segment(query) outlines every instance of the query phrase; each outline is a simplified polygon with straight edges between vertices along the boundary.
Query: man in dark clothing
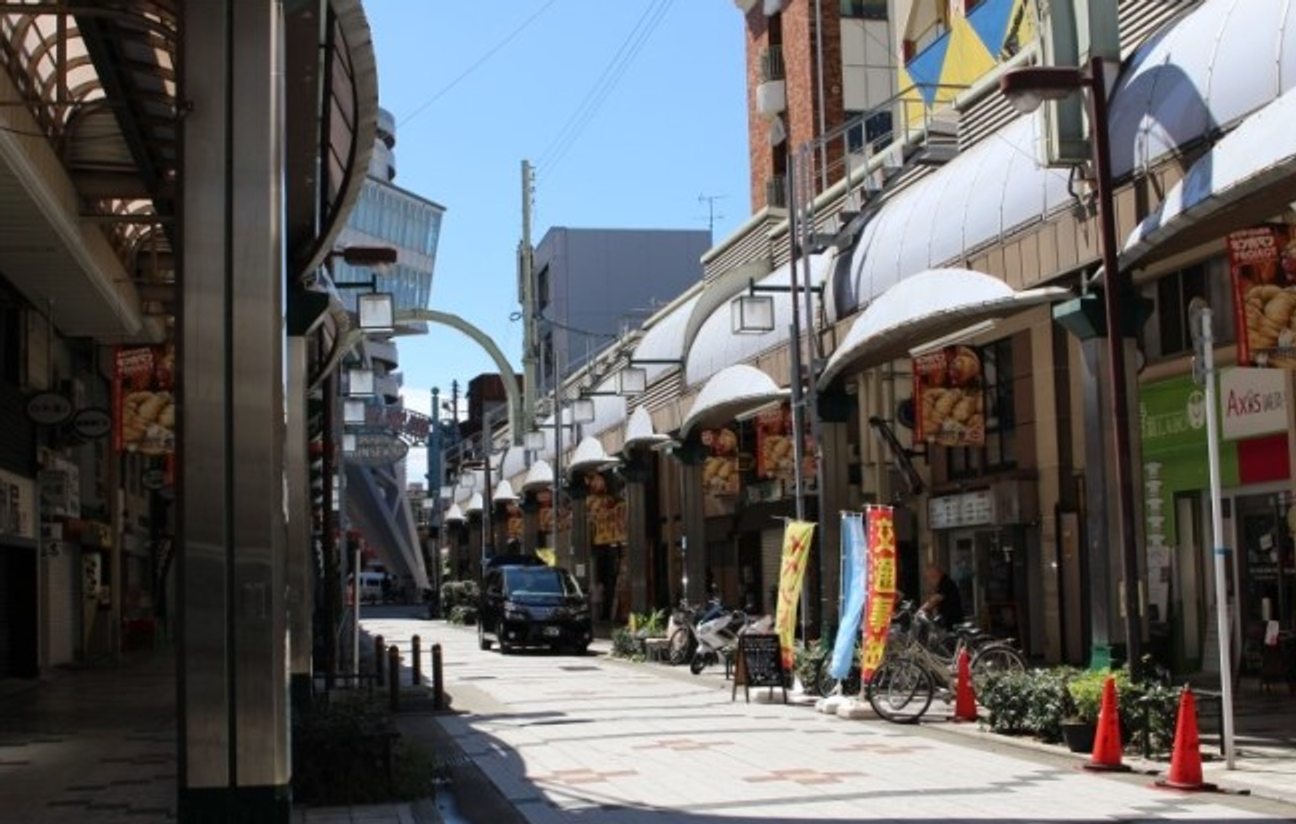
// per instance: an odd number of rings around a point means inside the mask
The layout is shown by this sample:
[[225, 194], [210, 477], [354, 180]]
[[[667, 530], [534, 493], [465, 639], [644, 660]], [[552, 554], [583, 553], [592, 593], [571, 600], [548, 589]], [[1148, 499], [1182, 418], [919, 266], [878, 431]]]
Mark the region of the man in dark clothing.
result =
[[926, 571], [926, 580], [932, 592], [920, 608], [935, 616], [938, 624], [947, 631], [965, 620], [965, 615], [958, 586], [938, 564], [928, 564]]

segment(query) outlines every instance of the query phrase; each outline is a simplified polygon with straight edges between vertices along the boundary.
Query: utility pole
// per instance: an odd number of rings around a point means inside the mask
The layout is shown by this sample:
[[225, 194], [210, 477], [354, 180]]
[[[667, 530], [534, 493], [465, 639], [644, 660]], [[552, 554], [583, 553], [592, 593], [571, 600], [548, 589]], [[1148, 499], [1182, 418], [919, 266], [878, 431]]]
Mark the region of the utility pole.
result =
[[534, 172], [528, 160], [522, 160], [522, 235], [518, 250], [519, 294], [524, 325], [523, 358], [524, 375], [523, 380], [523, 425], [529, 428], [535, 424], [538, 375], [537, 310], [533, 266], [533, 249], [531, 241], [531, 203], [534, 190]]

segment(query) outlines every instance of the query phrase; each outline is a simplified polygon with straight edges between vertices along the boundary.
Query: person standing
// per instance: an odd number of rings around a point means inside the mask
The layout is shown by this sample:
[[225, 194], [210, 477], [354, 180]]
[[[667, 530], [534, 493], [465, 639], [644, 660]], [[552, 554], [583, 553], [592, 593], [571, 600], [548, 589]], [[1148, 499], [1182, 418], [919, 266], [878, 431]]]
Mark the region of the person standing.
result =
[[944, 630], [949, 630], [966, 619], [958, 586], [939, 564], [932, 563], [927, 566], [925, 574], [930, 593], [921, 606], [922, 610], [935, 616], [937, 622]]

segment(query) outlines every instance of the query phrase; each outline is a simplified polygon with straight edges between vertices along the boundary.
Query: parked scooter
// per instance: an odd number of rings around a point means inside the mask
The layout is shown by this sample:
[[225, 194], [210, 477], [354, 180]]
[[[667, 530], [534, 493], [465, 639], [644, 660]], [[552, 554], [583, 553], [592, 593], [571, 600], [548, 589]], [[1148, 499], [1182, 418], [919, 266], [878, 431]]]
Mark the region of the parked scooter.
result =
[[703, 617], [693, 629], [697, 645], [690, 663], [690, 671], [695, 675], [699, 674], [708, 666], [719, 662], [721, 655], [729, 655], [737, 647], [738, 637], [750, 627], [751, 621], [743, 610], [722, 610], [710, 617]]

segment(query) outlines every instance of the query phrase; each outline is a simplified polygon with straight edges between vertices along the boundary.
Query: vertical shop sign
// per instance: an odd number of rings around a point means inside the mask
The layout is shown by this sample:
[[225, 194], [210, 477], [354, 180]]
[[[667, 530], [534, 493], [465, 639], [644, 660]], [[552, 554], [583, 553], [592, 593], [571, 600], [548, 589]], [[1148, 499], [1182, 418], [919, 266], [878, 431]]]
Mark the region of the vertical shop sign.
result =
[[788, 519], [785, 524], [779, 579], [778, 599], [776, 607], [775, 630], [779, 637], [785, 671], [793, 672], [795, 628], [800, 595], [815, 525], [814, 523]]
[[862, 678], [866, 681], [882, 661], [896, 598], [897, 568], [897, 553], [892, 509], [888, 507], [871, 507], [866, 512], [868, 558], [868, 594], [864, 609], [863, 651], [861, 664]]
[[1239, 366], [1275, 367], [1296, 370], [1296, 242], [1286, 227], [1264, 226], [1236, 231], [1227, 235], [1227, 247], [1233, 287]]
[[146, 454], [170, 454], [175, 448], [174, 348], [169, 345], [160, 347], [117, 348], [113, 384], [113, 403], [114, 413], [113, 446], [115, 451], [131, 451]]

